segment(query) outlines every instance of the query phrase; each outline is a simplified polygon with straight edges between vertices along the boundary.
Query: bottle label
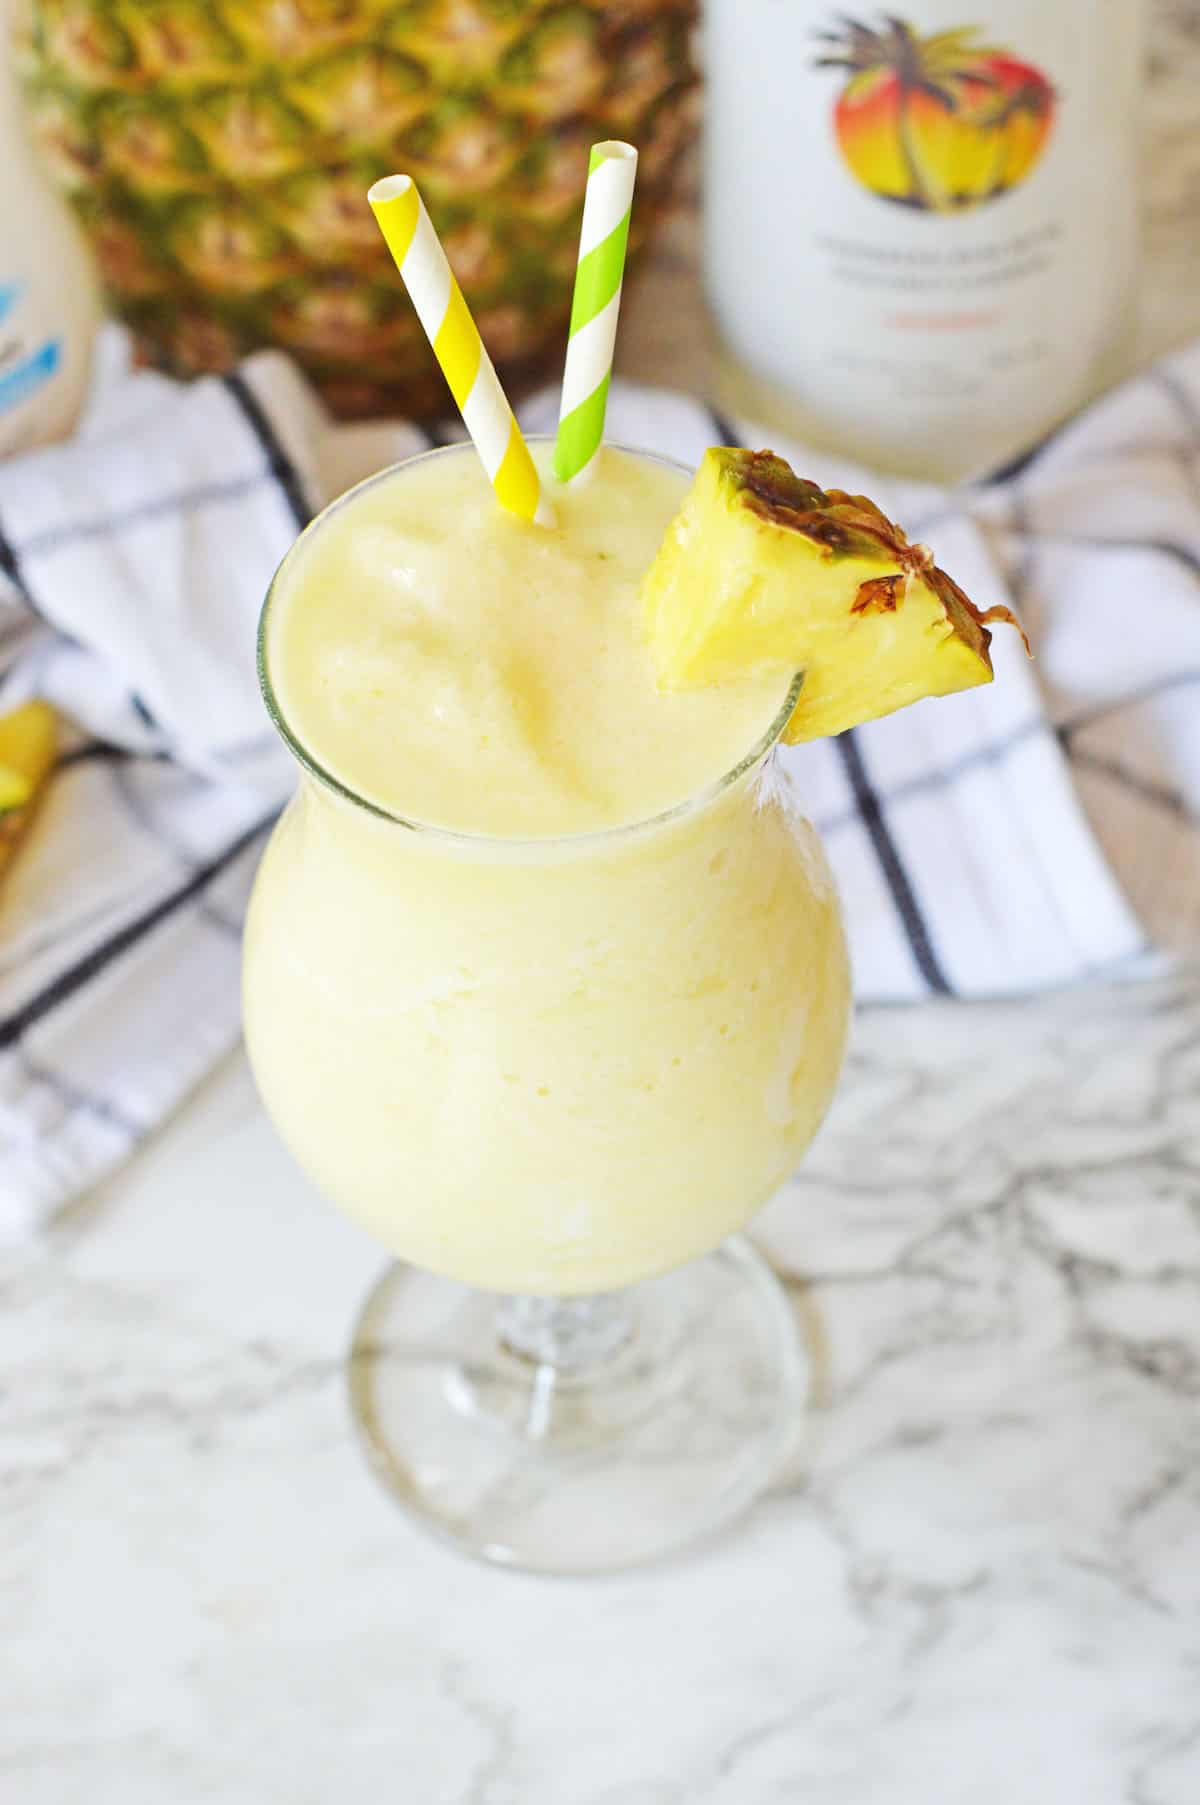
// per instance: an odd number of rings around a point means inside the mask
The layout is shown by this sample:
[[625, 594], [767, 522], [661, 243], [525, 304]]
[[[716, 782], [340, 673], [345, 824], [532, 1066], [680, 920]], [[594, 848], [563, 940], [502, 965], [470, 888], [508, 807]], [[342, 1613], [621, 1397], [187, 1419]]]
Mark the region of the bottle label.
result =
[[[872, 26], [832, 17], [815, 37], [809, 65], [827, 80], [826, 120], [843, 172], [880, 206], [864, 216], [862, 232], [817, 227], [812, 238], [831, 287], [879, 304], [878, 325], [900, 347], [924, 341], [919, 358], [894, 360], [889, 385], [897, 398], [962, 401], [991, 377], [1044, 357], [1048, 348], [1037, 332], [985, 347], [990, 328], [1002, 333], [1013, 297], [1052, 272], [1065, 247], [1062, 220], [1052, 214], [997, 206], [1027, 183], [1049, 149], [1060, 107], [1060, 94], [1041, 66], [976, 25], [923, 32], [899, 16], [889, 15]], [[836, 365], [869, 378], [887, 364], [876, 336], [872, 347], [840, 347]], [[983, 351], [982, 363], [964, 365], [952, 348], [966, 341]]]
[[58, 373], [62, 363], [63, 345], [60, 337], [37, 338], [23, 327], [18, 308], [22, 292], [21, 284], [0, 285], [0, 414], [24, 404]]

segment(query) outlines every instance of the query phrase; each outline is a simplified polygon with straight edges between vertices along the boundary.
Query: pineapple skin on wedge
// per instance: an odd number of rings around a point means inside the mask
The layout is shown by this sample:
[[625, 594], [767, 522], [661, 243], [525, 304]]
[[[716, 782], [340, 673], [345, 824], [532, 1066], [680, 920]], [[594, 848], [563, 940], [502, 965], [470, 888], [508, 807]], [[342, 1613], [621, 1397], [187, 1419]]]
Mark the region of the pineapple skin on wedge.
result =
[[916, 545], [866, 497], [822, 490], [769, 451], [710, 448], [643, 584], [644, 625], [663, 690], [703, 686], [769, 667], [806, 672], [801, 697], [784, 737], [790, 742], [830, 736], [929, 696], [946, 694], [992, 681], [987, 620], [1014, 618], [1006, 608], [980, 613], [922, 545]]
[[57, 721], [53, 709], [45, 701], [33, 700], [0, 717], [0, 871], [2, 875], [28, 822], [39, 791], [55, 760], [57, 737]]

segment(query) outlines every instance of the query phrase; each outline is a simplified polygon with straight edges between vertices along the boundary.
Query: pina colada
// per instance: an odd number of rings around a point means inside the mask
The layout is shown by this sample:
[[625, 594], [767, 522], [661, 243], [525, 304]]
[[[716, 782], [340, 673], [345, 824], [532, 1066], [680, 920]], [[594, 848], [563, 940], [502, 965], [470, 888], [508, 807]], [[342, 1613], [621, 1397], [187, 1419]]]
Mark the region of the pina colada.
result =
[[841, 1063], [848, 1009], [848, 976], [836, 898], [822, 852], [785, 786], [763, 764], [795, 700], [795, 671], [774, 666], [677, 692], [663, 691], [645, 635], [639, 589], [687, 486], [683, 473], [658, 461], [607, 448], [586, 484], [562, 489], [536, 453], [559, 523], [548, 532], [502, 514], [473, 451], [458, 447], [415, 462], [353, 491], [300, 541], [278, 575], [263, 622], [263, 670], [277, 718], [309, 772], [265, 856], [246, 930], [246, 1041], [265, 1101], [288, 1146], [321, 1190], [406, 1261], [490, 1290], [574, 1294], [614, 1288], [675, 1267], [731, 1234], [786, 1179], [823, 1118]]

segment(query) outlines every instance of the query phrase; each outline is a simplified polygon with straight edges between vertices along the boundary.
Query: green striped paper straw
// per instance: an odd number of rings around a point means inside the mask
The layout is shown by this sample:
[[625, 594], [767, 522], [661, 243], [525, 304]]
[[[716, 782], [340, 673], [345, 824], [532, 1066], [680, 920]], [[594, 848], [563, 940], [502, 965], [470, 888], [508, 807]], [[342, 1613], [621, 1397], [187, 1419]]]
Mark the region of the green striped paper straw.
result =
[[638, 153], [631, 145], [614, 140], [597, 144], [591, 149], [554, 461], [555, 475], [563, 484], [581, 476], [589, 467], [602, 442], [617, 325]]

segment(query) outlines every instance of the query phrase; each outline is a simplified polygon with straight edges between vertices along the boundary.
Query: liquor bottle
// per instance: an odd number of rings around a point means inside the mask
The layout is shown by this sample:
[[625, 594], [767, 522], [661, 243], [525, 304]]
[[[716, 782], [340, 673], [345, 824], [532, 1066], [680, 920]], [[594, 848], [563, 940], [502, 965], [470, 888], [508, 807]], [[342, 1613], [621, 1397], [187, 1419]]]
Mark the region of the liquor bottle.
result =
[[1136, 149], [1144, 0], [903, 0], [905, 14], [839, 11], [837, 0], [707, 0], [706, 281], [720, 346], [719, 394], [730, 409], [869, 464], [941, 482], [993, 470], [1022, 452], [1103, 386], [1121, 368], [1133, 320], [1138, 270]]

